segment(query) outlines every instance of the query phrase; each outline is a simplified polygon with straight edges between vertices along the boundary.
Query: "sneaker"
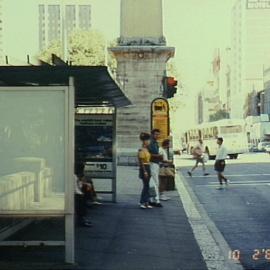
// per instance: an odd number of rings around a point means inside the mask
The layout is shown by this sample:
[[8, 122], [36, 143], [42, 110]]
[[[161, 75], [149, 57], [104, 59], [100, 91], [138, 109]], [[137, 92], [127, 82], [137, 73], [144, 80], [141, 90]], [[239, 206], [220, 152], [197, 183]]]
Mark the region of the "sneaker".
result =
[[210, 174], [208, 173], [204, 173], [204, 176], [208, 176]]
[[225, 183], [225, 186], [228, 187], [229, 187], [230, 181], [228, 179]]
[[192, 173], [189, 171], [187, 172], [190, 177], [192, 177]]
[[154, 208], [150, 205], [145, 206], [149, 209], [153, 209]]
[[159, 202], [160, 203], [156, 203], [155, 207], [163, 207], [163, 205]]
[[145, 204], [140, 204], [140, 208], [143, 209], [147, 209], [147, 206], [143, 205]]
[[158, 204], [155, 202], [149, 202], [149, 205], [152, 206], [156, 206]]
[[160, 196], [160, 200], [164, 201], [168, 201], [170, 198], [163, 194]]
[[81, 221], [79, 225], [83, 227], [92, 227], [93, 226], [92, 222], [88, 220], [83, 220], [85, 221]]
[[102, 203], [97, 201], [93, 201], [92, 204], [95, 205], [102, 205]]

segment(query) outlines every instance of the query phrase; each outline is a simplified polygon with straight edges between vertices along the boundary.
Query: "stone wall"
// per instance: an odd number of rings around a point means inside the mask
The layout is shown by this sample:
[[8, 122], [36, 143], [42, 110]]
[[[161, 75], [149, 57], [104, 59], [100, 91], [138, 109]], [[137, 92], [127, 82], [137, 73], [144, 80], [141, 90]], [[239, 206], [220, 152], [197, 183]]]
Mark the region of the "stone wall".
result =
[[151, 126], [151, 104], [154, 99], [161, 96], [163, 91], [162, 84], [162, 79], [165, 74], [166, 68], [166, 63], [174, 53], [174, 48], [170, 47], [156, 46], [121, 46], [114, 48], [110, 48], [111, 52], [115, 55], [118, 63], [117, 74], [118, 80], [122, 86], [122, 89], [133, 104], [129, 107], [117, 109], [117, 146], [119, 159], [121, 164], [137, 162], [135, 156], [136, 156], [137, 150], [140, 146], [139, 135], [141, 131], [150, 132]]

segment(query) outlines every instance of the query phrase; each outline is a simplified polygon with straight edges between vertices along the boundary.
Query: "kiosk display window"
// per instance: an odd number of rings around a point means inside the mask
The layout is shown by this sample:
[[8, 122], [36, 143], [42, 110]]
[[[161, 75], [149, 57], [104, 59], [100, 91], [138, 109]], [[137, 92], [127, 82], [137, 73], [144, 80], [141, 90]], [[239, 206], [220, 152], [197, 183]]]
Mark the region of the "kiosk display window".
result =
[[93, 177], [113, 177], [113, 144], [114, 140], [113, 123], [113, 114], [76, 114], [75, 120], [76, 126], [75, 134], [76, 140], [76, 158], [77, 162], [83, 162], [85, 165], [85, 172], [86, 176]]

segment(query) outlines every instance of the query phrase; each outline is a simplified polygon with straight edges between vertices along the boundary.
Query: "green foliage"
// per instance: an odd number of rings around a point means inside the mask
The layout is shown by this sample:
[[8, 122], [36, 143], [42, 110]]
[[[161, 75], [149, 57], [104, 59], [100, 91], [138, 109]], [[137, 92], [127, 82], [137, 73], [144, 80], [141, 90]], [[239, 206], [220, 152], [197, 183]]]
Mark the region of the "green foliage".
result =
[[[117, 62], [115, 57], [112, 53], [108, 53], [107, 64], [113, 74], [116, 74], [117, 70]], [[113, 41], [108, 44], [108, 48], [112, 48], [117, 46], [117, 40], [115, 40]]]
[[[93, 66], [105, 65], [107, 52], [106, 49], [106, 43], [105, 39], [102, 34], [96, 31], [92, 30], [88, 31], [76, 30], [69, 36], [68, 41], [68, 60], [74, 65], [95, 65]], [[63, 59], [63, 44], [59, 41], [55, 41], [46, 49], [39, 55], [39, 59], [48, 63], [51, 63], [51, 55], [54, 54]], [[108, 55], [108, 64], [112, 69], [116, 69], [116, 61], [112, 55]], [[114, 43], [110, 44], [115, 46]]]
[[105, 40], [101, 34], [97, 32], [93, 31], [77, 31], [72, 33], [69, 39], [69, 49], [68, 47], [69, 55], [69, 61], [71, 61], [72, 65], [94, 65], [96, 66], [101, 65], [105, 65]]
[[215, 113], [209, 116], [209, 121], [211, 122], [223, 119], [228, 119], [229, 117], [229, 113], [227, 111], [223, 110], [220, 110]]
[[54, 41], [48, 48], [41, 52], [41, 53], [38, 57], [39, 59], [43, 61], [51, 64], [51, 55], [54, 54], [63, 59], [63, 49], [61, 45], [60, 41]]
[[166, 67], [167, 72], [167, 76], [171, 76], [177, 78], [175, 79], [179, 79], [179, 75], [175, 62], [172, 60], [170, 60], [167, 64], [167, 69]]

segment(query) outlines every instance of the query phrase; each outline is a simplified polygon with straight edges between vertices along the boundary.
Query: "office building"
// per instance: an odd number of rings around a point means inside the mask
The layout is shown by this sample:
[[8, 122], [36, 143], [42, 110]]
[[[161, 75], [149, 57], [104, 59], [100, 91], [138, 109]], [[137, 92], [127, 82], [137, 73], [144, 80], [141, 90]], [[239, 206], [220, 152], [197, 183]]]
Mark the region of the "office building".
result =
[[3, 0], [0, 0], [0, 64], [3, 64], [4, 60], [4, 56], [3, 41]]
[[57, 40], [61, 40], [66, 39], [72, 31], [77, 30], [90, 30], [91, 26], [91, 6], [89, 0], [82, 0], [78, 1], [74, 0], [52, 0], [40, 2], [39, 7], [39, 49], [42, 50], [47, 47], [53, 42]]
[[215, 82], [211, 80], [212, 81], [208, 81], [198, 95], [197, 98], [198, 111], [197, 112], [197, 123], [200, 124], [205, 122], [209, 122], [211, 118], [211, 116], [218, 112], [218, 111], [222, 109], [222, 107], [219, 93], [217, 88], [216, 90]]
[[225, 49], [221, 48], [215, 49], [212, 64], [213, 74], [211, 74], [214, 85], [214, 90], [218, 93], [219, 97], [220, 106], [222, 110], [227, 111], [225, 112], [230, 113], [231, 97], [231, 48], [227, 47]]
[[232, 10], [232, 42], [231, 46], [232, 50], [231, 77], [232, 81], [231, 94], [231, 118], [242, 118], [244, 115], [244, 107], [248, 94], [253, 91], [260, 91], [263, 87], [263, 66], [269, 61], [270, 55], [270, 6], [269, 1], [259, 0], [236, 0]]

